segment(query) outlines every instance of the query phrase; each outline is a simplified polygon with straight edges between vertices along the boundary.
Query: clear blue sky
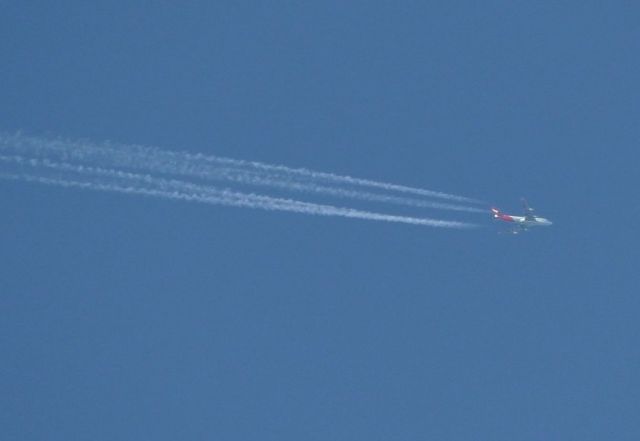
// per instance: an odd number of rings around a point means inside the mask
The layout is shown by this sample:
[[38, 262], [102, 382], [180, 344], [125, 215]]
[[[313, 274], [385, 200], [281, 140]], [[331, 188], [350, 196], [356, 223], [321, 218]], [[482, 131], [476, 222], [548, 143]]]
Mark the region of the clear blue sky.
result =
[[479, 198], [514, 211], [521, 195], [554, 223], [552, 228], [518, 236], [498, 235], [487, 215], [473, 218], [487, 227], [469, 232], [199, 205], [1, 181], [0, 250], [0, 431], [6, 440], [390, 440], [636, 440], [640, 438], [638, 216], [640, 7], [631, 2], [319, 2], [167, 2], [4, 1], [0, 18], [0, 130], [142, 144], [309, 168], [422, 187]]

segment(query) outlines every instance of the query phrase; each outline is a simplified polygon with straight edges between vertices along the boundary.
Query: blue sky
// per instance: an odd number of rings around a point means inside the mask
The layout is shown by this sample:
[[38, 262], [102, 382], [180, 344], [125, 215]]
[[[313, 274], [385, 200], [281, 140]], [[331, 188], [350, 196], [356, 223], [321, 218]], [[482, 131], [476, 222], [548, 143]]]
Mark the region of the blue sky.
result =
[[458, 231], [190, 204], [5, 181], [0, 186], [3, 214], [0, 218], [0, 347], [2, 351], [0, 424], [7, 440], [118, 439], [310, 439], [567, 440], [638, 439], [639, 369], [637, 189], [640, 54], [640, 8], [629, 2], [311, 2], [45, 2], [8, 2], [0, 17], [0, 129], [49, 136], [153, 145], [163, 148], [297, 166], [461, 194], [517, 211], [520, 195], [555, 223], [551, 228], [517, 236], [500, 235], [486, 215], [471, 215], [483, 229]]

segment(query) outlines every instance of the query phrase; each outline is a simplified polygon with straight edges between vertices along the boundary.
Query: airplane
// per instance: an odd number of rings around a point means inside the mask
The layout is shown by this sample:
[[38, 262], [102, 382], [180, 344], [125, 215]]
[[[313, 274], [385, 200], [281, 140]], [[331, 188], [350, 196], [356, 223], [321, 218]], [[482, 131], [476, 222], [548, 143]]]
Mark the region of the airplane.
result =
[[547, 219], [535, 215], [534, 210], [530, 208], [526, 200], [522, 198], [524, 212], [524, 216], [517, 216], [505, 214], [501, 212], [497, 208], [493, 207], [491, 209], [493, 219], [498, 219], [502, 221], [509, 222], [514, 224], [511, 233], [515, 234], [526, 231], [531, 227], [546, 226], [552, 225], [552, 222]]

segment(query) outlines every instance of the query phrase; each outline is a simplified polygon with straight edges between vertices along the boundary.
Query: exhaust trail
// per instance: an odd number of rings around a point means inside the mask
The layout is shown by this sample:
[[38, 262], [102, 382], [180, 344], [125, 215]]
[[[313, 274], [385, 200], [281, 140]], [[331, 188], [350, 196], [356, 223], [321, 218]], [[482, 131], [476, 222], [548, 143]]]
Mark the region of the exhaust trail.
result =
[[[286, 190], [321, 194], [338, 197], [424, 208], [430, 208], [477, 213], [485, 213], [480, 208], [458, 205], [461, 203], [479, 203], [474, 199], [421, 189], [296, 168], [197, 154], [162, 150], [151, 147], [105, 143], [99, 145], [95, 143], [47, 139], [21, 135], [0, 135], [0, 149], [22, 154], [27, 153], [40, 156], [51, 156], [59, 160], [126, 168], [164, 174], [186, 176], [205, 180], [224, 181], [257, 186], [264, 186]], [[346, 187], [361, 187], [442, 199], [458, 203], [454, 204], [441, 201], [433, 201], [389, 194], [381, 194]]]
[[444, 228], [463, 229], [472, 228], [476, 225], [462, 222], [385, 214], [330, 205], [326, 205], [220, 189], [213, 187], [110, 169], [62, 163], [30, 158], [2, 156], [0, 162], [12, 164], [20, 170], [14, 171], [0, 171], [0, 178], [58, 186], [156, 197], [164, 199], [179, 200], [209, 204], [259, 209], [273, 211], [284, 211], [317, 216], [331, 216]]

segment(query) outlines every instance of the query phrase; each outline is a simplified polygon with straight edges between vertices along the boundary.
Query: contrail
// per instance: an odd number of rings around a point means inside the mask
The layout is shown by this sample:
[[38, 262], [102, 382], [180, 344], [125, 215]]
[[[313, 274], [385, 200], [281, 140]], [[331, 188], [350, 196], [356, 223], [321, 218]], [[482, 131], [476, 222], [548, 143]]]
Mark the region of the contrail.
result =
[[[30, 168], [30, 172], [0, 172], [0, 178], [18, 180], [65, 187], [74, 187], [100, 191], [117, 192], [128, 194], [153, 196], [165, 199], [182, 200], [217, 205], [223, 205], [268, 210], [278, 210], [318, 216], [336, 216], [377, 221], [401, 223], [434, 227], [463, 229], [475, 227], [474, 225], [462, 222], [441, 220], [384, 214], [328, 205], [311, 203], [218, 189], [211, 187], [158, 178], [152, 176], [95, 167], [79, 166], [57, 163], [46, 160], [2, 156], [0, 160], [6, 163], [13, 163], [23, 168]], [[46, 175], [48, 169], [63, 174], [78, 175], [74, 179], [54, 176], [50, 177], [35, 174], [40, 166]]]
[[196, 154], [169, 151], [136, 145], [129, 146], [107, 143], [99, 145], [92, 143], [61, 140], [53, 140], [20, 135], [0, 135], [0, 148], [19, 153], [29, 152], [36, 155], [53, 156], [60, 160], [128, 168], [166, 174], [186, 176], [207, 180], [227, 181], [250, 185], [263, 186], [301, 192], [309, 192], [339, 197], [425, 208], [433, 208], [466, 212], [485, 213], [481, 209], [461, 205], [351, 189], [343, 186], [358, 186], [384, 190], [390, 192], [399, 192], [459, 202], [479, 202], [472, 199], [433, 191], [307, 170], [275, 165]]

